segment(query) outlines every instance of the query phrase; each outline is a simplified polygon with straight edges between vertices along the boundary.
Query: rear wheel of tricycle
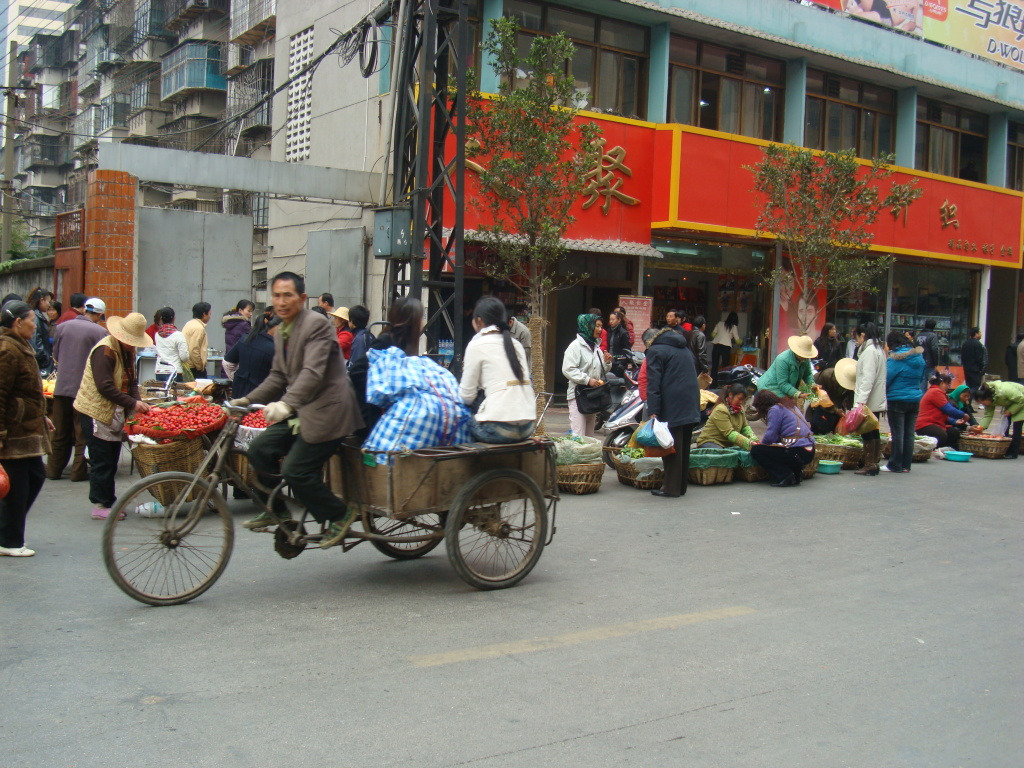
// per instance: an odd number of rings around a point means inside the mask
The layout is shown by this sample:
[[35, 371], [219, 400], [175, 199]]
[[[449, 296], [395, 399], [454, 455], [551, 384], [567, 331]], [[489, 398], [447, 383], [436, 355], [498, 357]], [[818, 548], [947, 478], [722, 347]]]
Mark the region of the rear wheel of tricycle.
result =
[[371, 539], [371, 544], [382, 553], [397, 560], [409, 560], [418, 558], [430, 552], [441, 543], [441, 537], [426, 541], [404, 542], [399, 539], [403, 537], [414, 537], [428, 534], [427, 526], [442, 531], [444, 527], [444, 515], [430, 514], [404, 520], [394, 520], [380, 516], [369, 516], [368, 525], [370, 532], [391, 537], [399, 540], [385, 541]]
[[486, 590], [510, 587], [517, 583], [531, 571], [541, 556], [547, 536], [548, 522], [545, 501], [540, 489], [528, 475], [514, 469], [494, 469], [475, 476], [462, 487], [452, 502], [445, 528], [445, 538], [448, 557], [457, 574], [471, 586]]
[[136, 600], [151, 605], [170, 605], [188, 602], [209, 589], [227, 566], [233, 546], [233, 520], [221, 496], [207, 481], [183, 472], [165, 472], [152, 475], [132, 485], [111, 510], [104, 528], [102, 542], [104, 561], [109, 574], [120, 589]]

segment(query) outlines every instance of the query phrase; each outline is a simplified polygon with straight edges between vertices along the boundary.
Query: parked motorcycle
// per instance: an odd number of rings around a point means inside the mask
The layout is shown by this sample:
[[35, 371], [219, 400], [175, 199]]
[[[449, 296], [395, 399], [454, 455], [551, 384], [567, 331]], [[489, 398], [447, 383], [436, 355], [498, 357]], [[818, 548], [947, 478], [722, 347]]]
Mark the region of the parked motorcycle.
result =
[[718, 374], [719, 387], [724, 388], [736, 384], [742, 384], [747, 388], [748, 398], [748, 404], [746, 410], [747, 421], [757, 421], [759, 417], [750, 402], [757, 389], [756, 384], [766, 371], [748, 364], [721, 369]]

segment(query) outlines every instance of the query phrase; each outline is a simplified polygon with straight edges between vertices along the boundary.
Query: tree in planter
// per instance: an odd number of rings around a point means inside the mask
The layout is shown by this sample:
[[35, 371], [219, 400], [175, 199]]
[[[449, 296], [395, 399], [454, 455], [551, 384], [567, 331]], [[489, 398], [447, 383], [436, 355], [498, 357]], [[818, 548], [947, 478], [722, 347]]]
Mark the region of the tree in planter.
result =
[[797, 314], [803, 334], [816, 327], [817, 317], [828, 307], [858, 292], [872, 291], [875, 278], [888, 269], [893, 261], [892, 257], [873, 254], [868, 250], [874, 238], [870, 228], [884, 212], [905, 221], [907, 209], [923, 192], [915, 183], [892, 184], [883, 198], [880, 187], [894, 173], [888, 166], [892, 156], [882, 156], [866, 166], [858, 162], [852, 150], [816, 153], [804, 148], [771, 144], [764, 148], [761, 162], [748, 168], [755, 176], [754, 190], [764, 195], [764, 206], [756, 225], [759, 234], [772, 234], [788, 255], [793, 271], [777, 263], [769, 276], [769, 281], [807, 298], [827, 289], [827, 301], [815, 310]]
[[478, 265], [489, 277], [511, 281], [521, 290], [530, 309], [529, 327], [532, 335], [532, 379], [540, 390], [545, 381], [544, 336], [549, 293], [573, 285], [586, 275], [569, 275], [559, 268], [566, 251], [562, 238], [574, 219], [568, 211], [587, 186], [586, 174], [600, 161], [599, 128], [593, 123], [574, 123], [576, 95], [573, 78], [566, 74], [566, 63], [573, 57], [574, 45], [564, 34], [535, 38], [525, 59], [519, 55], [516, 24], [510, 19], [495, 20], [483, 47], [490, 56], [501, 86], [495, 99], [484, 99], [479, 92], [471, 93], [467, 109], [467, 155], [471, 160], [470, 166], [478, 175], [478, 192], [471, 202], [486, 222], [477, 226], [477, 237], [491, 252]]

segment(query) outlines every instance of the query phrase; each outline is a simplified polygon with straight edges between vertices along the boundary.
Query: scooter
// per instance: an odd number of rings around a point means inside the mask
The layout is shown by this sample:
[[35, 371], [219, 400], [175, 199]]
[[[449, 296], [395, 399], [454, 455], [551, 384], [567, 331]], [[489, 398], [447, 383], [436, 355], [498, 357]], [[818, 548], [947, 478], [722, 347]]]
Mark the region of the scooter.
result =
[[[606, 434], [603, 446], [620, 448], [626, 445], [635, 430], [640, 423], [645, 404], [640, 395], [635, 376], [644, 360], [644, 354], [632, 350], [628, 350], [616, 358], [623, 370], [623, 379], [615, 379], [623, 383], [618, 387], [613, 385], [613, 403], [611, 413], [607, 415], [600, 427]], [[609, 454], [606, 450], [603, 455], [606, 464], [612, 466]]]

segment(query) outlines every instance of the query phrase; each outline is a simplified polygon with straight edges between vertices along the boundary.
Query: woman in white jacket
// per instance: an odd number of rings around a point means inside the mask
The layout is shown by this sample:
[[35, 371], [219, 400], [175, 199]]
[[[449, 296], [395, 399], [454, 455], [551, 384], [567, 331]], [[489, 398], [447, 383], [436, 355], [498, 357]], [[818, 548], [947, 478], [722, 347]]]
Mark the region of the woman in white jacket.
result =
[[571, 431], [574, 436], [593, 436], [596, 428], [596, 414], [581, 414], [576, 405], [576, 386], [601, 386], [610, 364], [610, 355], [606, 356], [599, 347], [599, 341], [595, 336], [595, 328], [600, 316], [593, 314], [580, 314], [577, 319], [578, 333], [563, 355], [562, 372], [568, 381], [567, 397]]
[[188, 343], [183, 333], [174, 326], [175, 314], [173, 308], [165, 307], [157, 311], [157, 315], [160, 325], [155, 338], [156, 354], [155, 374], [158, 381], [165, 381], [173, 374], [180, 380], [184, 369], [188, 367], [189, 357]]
[[[854, 408], [863, 404], [879, 418], [886, 407], [886, 354], [876, 325], [871, 322], [860, 324], [853, 333], [858, 345], [858, 351], [854, 397]], [[855, 473], [859, 475], [874, 476], [879, 474], [880, 438], [880, 431], [876, 429], [862, 434], [864, 446], [864, 466]]]
[[483, 297], [474, 305], [472, 324], [477, 333], [467, 345], [459, 394], [465, 404], [470, 405], [476, 400], [479, 388], [484, 390], [484, 399], [470, 423], [470, 430], [475, 440], [487, 443], [512, 443], [527, 439], [533, 434], [536, 414], [536, 399], [527, 368], [525, 351], [520, 343], [511, 337], [505, 305], [496, 297]]

